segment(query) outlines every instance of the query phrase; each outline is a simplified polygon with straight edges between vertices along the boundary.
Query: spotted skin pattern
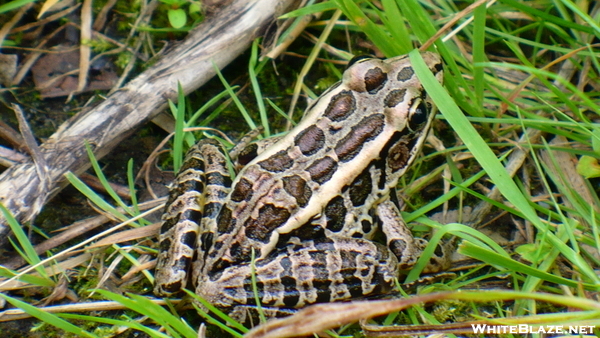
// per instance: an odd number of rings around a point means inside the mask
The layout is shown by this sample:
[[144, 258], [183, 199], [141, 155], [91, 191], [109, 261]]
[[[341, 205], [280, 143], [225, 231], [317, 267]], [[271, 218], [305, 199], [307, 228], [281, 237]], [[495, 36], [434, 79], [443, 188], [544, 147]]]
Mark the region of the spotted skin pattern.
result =
[[[314, 303], [340, 301], [390, 293], [400, 270], [411, 269], [426, 242], [414, 238], [402, 219], [397, 206], [390, 198], [391, 193], [422, 147], [437, 109], [415, 75], [407, 55], [389, 59], [358, 58], [351, 62], [341, 81], [330, 88], [310, 106], [299, 124], [285, 136], [265, 146], [251, 145], [239, 154], [245, 164], [232, 182], [225, 164], [225, 156], [217, 141], [203, 140], [190, 149], [172, 188], [163, 217], [154, 293], [167, 296], [187, 287], [195, 288], [196, 293], [218, 307], [230, 311], [256, 305], [251, 281], [252, 271], [251, 257], [254, 251], [258, 296], [263, 306], [274, 308], [298, 308]], [[443, 81], [442, 62], [437, 54], [425, 52], [422, 57], [439, 82]], [[377, 233], [383, 233], [384, 244], [373, 240]]]

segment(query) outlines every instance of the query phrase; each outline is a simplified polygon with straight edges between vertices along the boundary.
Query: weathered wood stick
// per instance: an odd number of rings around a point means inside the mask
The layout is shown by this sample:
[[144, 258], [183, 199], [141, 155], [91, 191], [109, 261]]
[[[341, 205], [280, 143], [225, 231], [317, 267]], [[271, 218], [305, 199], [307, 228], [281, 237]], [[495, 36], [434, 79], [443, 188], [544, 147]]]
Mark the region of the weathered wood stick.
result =
[[[48, 167], [41, 174], [32, 160], [13, 166], [0, 175], [0, 200], [20, 222], [30, 221], [35, 218], [47, 200], [67, 184], [63, 174], [69, 171], [79, 174], [90, 166], [84, 145], [85, 140], [92, 146], [96, 157], [101, 158], [141, 126], [153, 118], [166, 107], [168, 98], [176, 102], [178, 81], [188, 94], [199, 87], [215, 75], [214, 64], [221, 69], [246, 50], [253, 40], [262, 34], [267, 26], [280, 15], [299, 2], [296, 0], [235, 0], [227, 7], [192, 31], [182, 43], [170, 51], [158, 62], [93, 109], [78, 114], [63, 124], [39, 149]], [[5, 218], [0, 212], [0, 243], [5, 243], [9, 230]]]

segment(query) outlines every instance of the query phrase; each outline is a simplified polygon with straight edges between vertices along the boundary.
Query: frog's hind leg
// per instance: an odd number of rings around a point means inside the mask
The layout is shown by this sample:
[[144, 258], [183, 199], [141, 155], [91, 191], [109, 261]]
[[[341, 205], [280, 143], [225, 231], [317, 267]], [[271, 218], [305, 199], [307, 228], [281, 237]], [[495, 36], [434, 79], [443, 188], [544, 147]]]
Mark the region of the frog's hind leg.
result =
[[218, 142], [214, 140], [206, 139], [200, 141], [187, 152], [184, 162], [175, 179], [165, 209], [159, 240], [160, 252], [158, 257], [155, 275], [156, 281], [154, 291], [156, 295], [169, 295], [175, 293], [186, 287], [192, 262], [199, 260], [195, 255], [199, 238], [207, 239], [205, 233], [210, 233], [212, 229], [207, 229], [205, 219], [215, 213], [214, 209], [218, 207], [215, 196], [222, 195], [232, 183], [225, 165], [225, 158]]
[[[396, 276], [397, 260], [384, 245], [360, 238], [324, 238], [317, 240], [309, 240], [296, 243], [291, 243], [263, 259], [255, 261], [255, 270], [257, 294], [263, 307], [278, 309], [296, 309], [310, 304], [345, 300], [388, 293], [394, 288], [394, 280]], [[231, 311], [240, 306], [256, 306], [252, 283], [252, 263], [239, 264], [207, 276], [201, 276], [197, 285], [196, 293], [217, 307]]]

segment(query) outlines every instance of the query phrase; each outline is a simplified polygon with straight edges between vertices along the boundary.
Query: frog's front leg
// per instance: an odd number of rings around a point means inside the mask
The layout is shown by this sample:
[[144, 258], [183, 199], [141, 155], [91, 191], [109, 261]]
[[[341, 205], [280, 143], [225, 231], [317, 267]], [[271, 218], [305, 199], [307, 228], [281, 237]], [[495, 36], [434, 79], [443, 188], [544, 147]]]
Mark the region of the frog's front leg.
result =
[[[339, 238], [335, 237], [292, 243], [264, 258], [255, 262], [255, 272], [258, 295], [262, 305], [267, 308], [280, 308], [294, 309], [315, 303], [330, 302], [389, 293], [394, 287], [394, 280], [396, 276], [398, 263], [396, 259], [385, 246], [368, 240], [357, 238]], [[256, 306], [252, 284], [252, 271], [251, 262], [229, 267], [210, 275], [198, 276], [196, 293], [217, 307], [234, 312], [236, 307]]]
[[[398, 269], [402, 270], [406, 270], [414, 266], [421, 255], [422, 251], [428, 243], [425, 239], [413, 237], [412, 233], [408, 228], [397, 207], [392, 201], [388, 199], [377, 206], [376, 213], [380, 226], [386, 237], [388, 247], [397, 258], [399, 263]], [[427, 273], [434, 273], [443, 270], [448, 264], [450, 254], [446, 253], [447, 249], [445, 245], [440, 245], [423, 271]]]

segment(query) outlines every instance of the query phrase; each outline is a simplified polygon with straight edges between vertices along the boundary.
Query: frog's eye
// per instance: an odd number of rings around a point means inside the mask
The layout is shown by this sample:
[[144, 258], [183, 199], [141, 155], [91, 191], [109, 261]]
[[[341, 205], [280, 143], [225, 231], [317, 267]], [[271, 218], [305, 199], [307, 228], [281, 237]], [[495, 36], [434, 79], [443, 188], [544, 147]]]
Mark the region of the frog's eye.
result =
[[359, 56], [354, 56], [348, 63], [346, 67], [346, 69], [350, 68], [353, 65], [363, 60], [375, 58], [373, 56], [365, 55], [357, 55]]
[[427, 121], [431, 109], [421, 97], [411, 103], [412, 106], [410, 110], [410, 114], [408, 126], [413, 131], [421, 130], [423, 126]]

